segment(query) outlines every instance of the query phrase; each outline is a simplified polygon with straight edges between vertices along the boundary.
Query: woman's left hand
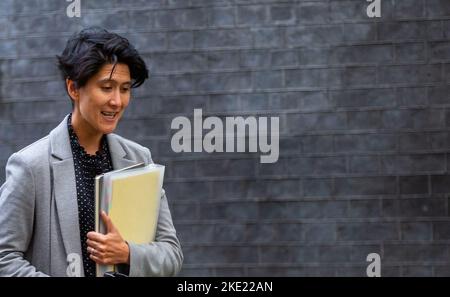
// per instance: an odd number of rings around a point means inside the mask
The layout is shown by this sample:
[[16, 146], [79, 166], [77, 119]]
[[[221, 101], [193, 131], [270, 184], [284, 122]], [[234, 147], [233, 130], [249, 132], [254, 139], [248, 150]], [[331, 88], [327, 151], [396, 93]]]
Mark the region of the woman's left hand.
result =
[[90, 255], [90, 258], [98, 264], [108, 265], [119, 264], [129, 264], [129, 247], [125, 240], [121, 236], [119, 232], [113, 224], [111, 219], [103, 210], [101, 213], [101, 217], [107, 229], [107, 233], [103, 234], [92, 231], [87, 234], [88, 239], [87, 242], [87, 250]]

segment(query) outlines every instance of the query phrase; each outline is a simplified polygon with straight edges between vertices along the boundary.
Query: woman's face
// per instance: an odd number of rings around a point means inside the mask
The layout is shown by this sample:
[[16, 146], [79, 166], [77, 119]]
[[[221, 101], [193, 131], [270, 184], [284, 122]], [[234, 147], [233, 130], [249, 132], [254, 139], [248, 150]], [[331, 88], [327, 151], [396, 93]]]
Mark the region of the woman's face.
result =
[[107, 134], [113, 132], [116, 128], [118, 122], [129, 103], [131, 90], [131, 80], [129, 68], [127, 64], [118, 63], [114, 69], [113, 73], [111, 76], [112, 64], [107, 64], [103, 65], [96, 75], [89, 79], [86, 85], [80, 88], [75, 91], [76, 96], [71, 96], [74, 101], [74, 116], [77, 120], [79, 128], [83, 129], [87, 133], [92, 135], [101, 134]]

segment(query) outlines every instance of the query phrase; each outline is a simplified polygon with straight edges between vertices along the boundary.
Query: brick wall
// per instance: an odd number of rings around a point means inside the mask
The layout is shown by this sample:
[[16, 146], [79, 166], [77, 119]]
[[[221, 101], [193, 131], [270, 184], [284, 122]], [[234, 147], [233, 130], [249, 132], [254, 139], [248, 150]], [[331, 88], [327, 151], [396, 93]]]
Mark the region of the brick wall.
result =
[[[45, 135], [71, 110], [56, 69], [54, 56], [61, 52], [68, 37], [83, 26], [100, 25], [125, 35], [136, 45], [150, 66], [151, 80], [138, 90], [117, 132], [150, 148], [155, 161], [167, 165], [165, 186], [185, 255], [184, 276], [365, 276], [367, 267], [366, 256], [373, 252], [381, 254], [382, 276], [450, 276], [449, 171], [450, 125], [449, 99], [450, 87], [450, 2], [446, 0], [382, 0], [382, 18], [370, 20], [365, 13], [368, 2], [361, 0], [272, 1], [268, 0], [216, 0], [82, 1], [81, 18], [69, 19], [65, 13], [67, 1], [45, 0], [24, 1], [2, 0], [0, 6], [0, 182], [4, 182], [4, 164], [11, 153]], [[273, 164], [260, 164], [258, 153], [193, 153], [175, 154], [170, 146], [172, 118], [182, 115], [192, 118], [194, 108], [202, 108], [204, 116], [278, 116], [280, 120], [280, 160]]]

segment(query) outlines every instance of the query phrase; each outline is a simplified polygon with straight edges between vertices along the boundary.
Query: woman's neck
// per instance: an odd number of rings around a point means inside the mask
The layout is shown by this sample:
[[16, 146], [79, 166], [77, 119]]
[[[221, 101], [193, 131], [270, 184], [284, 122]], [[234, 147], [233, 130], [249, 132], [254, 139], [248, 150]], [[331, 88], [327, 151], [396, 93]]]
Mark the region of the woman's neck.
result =
[[103, 135], [95, 132], [89, 124], [78, 116], [77, 113], [72, 113], [71, 124], [77, 136], [79, 143], [85, 150], [89, 155], [94, 155], [100, 149], [100, 145], [101, 139]]

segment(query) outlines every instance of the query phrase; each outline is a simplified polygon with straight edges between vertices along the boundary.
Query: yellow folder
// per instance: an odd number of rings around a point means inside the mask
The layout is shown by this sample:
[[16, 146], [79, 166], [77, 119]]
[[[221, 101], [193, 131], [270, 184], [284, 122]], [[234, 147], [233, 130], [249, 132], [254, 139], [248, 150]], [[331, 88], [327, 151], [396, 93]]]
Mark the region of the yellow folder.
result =
[[[141, 244], [149, 243], [155, 240], [161, 194], [164, 172], [164, 166], [156, 164], [145, 165], [142, 163], [133, 166], [106, 173], [96, 177], [96, 231], [102, 233], [106, 233], [105, 227], [99, 213], [103, 210], [109, 215], [114, 225], [119, 231], [123, 239], [130, 243]], [[113, 266], [97, 265], [97, 276], [103, 276], [106, 271], [114, 270]]]

